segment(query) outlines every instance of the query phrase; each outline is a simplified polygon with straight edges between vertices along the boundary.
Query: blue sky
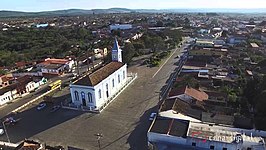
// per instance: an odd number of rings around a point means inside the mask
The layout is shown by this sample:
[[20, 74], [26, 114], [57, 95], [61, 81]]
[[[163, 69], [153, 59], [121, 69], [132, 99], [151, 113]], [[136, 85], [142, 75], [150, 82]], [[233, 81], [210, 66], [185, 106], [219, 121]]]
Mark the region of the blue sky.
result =
[[28, 11], [39, 11], [54, 10], [67, 9], [76, 8], [85, 9], [106, 8], [118, 7], [136, 9], [142, 8], [145, 9], [157, 9], [180, 8], [266, 8], [266, 0], [1, 0], [0, 5], [0, 10], [5, 10]]

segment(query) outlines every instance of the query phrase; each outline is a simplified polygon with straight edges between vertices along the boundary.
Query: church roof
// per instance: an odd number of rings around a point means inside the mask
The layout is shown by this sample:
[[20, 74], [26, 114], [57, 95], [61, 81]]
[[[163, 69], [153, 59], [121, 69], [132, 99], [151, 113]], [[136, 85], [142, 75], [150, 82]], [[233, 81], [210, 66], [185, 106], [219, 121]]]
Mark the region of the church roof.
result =
[[118, 50], [116, 51], [121, 50], [117, 40], [116, 38], [113, 46], [113, 49], [111, 50]]
[[104, 66], [91, 74], [87, 75], [81, 79], [77, 82], [74, 84], [77, 85], [90, 86], [94, 86], [96, 85], [105, 79], [119, 69], [126, 64], [119, 62], [110, 62], [110, 63]]

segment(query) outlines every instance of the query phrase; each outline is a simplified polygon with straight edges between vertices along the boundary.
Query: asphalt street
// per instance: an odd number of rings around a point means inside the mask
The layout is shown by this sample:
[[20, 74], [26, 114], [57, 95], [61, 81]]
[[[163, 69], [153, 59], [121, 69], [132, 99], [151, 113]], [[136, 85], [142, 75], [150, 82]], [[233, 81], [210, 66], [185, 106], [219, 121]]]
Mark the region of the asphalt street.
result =
[[[156, 112], [157, 110], [156, 106], [159, 100], [159, 95], [165, 88], [169, 81], [170, 82], [169, 78], [174, 72], [177, 66], [175, 64], [178, 60], [177, 55], [181, 54], [180, 50], [177, 50], [169, 59], [162, 67], [156, 67], [150, 68], [144, 65], [137, 65], [131, 66], [128, 70], [128, 72], [138, 73], [138, 78], [124, 91], [100, 114], [94, 114], [64, 109], [61, 109], [56, 112], [51, 112], [52, 103], [44, 109], [37, 112], [35, 105], [25, 111], [18, 114], [16, 117], [21, 118], [21, 119], [17, 125], [8, 127], [8, 132], [11, 142], [19, 142], [25, 138], [36, 139], [52, 145], [58, 145], [69, 146], [87, 150], [93, 150], [98, 148], [97, 133], [103, 134], [103, 136], [100, 140], [100, 145], [101, 149], [112, 150], [118, 150], [131, 149], [142, 150], [147, 149], [147, 143], [146, 134], [151, 122], [148, 119], [151, 112]], [[57, 95], [57, 100], [60, 101], [70, 98], [69, 89], [66, 88]], [[6, 136], [1, 136], [0, 140], [6, 140]]]

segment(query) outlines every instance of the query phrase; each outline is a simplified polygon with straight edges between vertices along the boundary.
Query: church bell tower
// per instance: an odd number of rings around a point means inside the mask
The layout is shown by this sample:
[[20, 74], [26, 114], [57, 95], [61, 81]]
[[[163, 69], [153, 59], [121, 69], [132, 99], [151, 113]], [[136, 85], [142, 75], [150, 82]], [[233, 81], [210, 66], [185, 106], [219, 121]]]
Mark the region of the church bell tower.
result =
[[115, 37], [114, 45], [112, 51], [112, 61], [121, 62], [122, 62], [122, 49], [120, 49], [120, 45], [119, 47], [118, 42], [116, 38]]

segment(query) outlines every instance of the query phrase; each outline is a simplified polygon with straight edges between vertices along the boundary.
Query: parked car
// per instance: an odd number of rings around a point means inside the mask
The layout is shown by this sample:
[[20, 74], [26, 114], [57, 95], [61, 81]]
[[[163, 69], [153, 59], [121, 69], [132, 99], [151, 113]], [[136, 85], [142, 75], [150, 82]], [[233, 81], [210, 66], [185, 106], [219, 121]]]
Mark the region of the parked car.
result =
[[53, 106], [50, 112], [54, 112], [58, 111], [61, 107], [58, 105], [54, 106]]
[[21, 119], [14, 119], [13, 117], [9, 117], [5, 119], [3, 123], [6, 125], [14, 125]]
[[153, 121], [157, 114], [158, 113], [154, 113], [154, 112], [150, 114], [149, 121]]
[[37, 108], [37, 110], [41, 110], [45, 108], [46, 107], [46, 103], [40, 103]]
[[0, 136], [4, 134], [4, 132], [5, 134], [4, 129], [0, 128]]

